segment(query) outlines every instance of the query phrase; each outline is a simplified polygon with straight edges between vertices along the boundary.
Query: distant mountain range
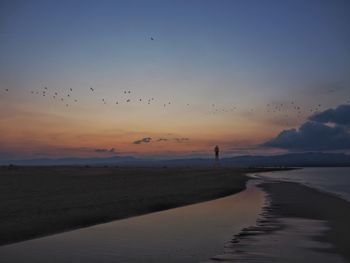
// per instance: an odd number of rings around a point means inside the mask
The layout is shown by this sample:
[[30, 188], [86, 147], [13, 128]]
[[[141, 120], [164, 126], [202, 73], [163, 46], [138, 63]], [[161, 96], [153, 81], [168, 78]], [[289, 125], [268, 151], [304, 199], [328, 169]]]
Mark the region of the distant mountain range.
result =
[[[350, 155], [342, 153], [291, 153], [289, 154], [266, 156], [259, 156], [247, 155], [221, 159], [220, 162], [221, 166], [232, 167], [263, 166], [271, 167], [272, 166], [294, 166], [298, 167], [319, 166], [327, 167], [342, 166], [350, 166]], [[37, 166], [42, 165], [46, 166], [55, 165], [90, 165], [94, 166], [109, 165], [136, 166], [169, 166], [200, 167], [208, 167], [213, 165], [214, 161], [213, 159], [205, 158], [199, 158], [177, 159], [169, 160], [147, 159], [141, 159], [129, 156], [124, 157], [116, 156], [115, 157], [101, 158], [68, 158], [52, 159], [48, 158], [38, 159], [12, 160], [0, 160], [0, 165], [10, 165], [8, 164], [20, 165]]]

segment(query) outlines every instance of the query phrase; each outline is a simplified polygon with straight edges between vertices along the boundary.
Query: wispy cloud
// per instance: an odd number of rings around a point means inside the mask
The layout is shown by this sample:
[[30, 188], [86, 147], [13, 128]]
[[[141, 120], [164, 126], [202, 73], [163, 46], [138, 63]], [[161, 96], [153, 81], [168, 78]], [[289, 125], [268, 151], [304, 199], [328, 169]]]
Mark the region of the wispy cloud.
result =
[[153, 140], [152, 139], [151, 137], [146, 137], [144, 138], [143, 138], [139, 140], [135, 140], [133, 143], [133, 144], [137, 144], [137, 145], [145, 143], [149, 143]]
[[189, 141], [189, 138], [174, 138], [173, 140], [177, 142], [177, 143], [181, 143], [184, 142]]
[[168, 141], [168, 139], [164, 138], [160, 138], [156, 140], [157, 142]]

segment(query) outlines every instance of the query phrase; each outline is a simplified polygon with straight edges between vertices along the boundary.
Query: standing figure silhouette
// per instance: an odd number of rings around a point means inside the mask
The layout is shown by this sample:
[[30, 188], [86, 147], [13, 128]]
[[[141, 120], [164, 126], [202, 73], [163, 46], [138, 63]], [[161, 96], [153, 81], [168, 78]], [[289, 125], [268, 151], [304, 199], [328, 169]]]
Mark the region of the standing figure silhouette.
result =
[[219, 158], [219, 148], [217, 144], [214, 149], [215, 155], [215, 160], [218, 160]]

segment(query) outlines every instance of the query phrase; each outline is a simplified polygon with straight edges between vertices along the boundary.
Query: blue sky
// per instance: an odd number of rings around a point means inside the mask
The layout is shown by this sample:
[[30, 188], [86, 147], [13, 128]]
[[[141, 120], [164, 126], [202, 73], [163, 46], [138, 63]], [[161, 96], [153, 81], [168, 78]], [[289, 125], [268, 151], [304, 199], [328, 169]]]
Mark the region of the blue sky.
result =
[[[97, 134], [112, 134], [122, 136], [116, 128], [122, 127], [126, 142], [103, 142], [103, 147], [134, 153], [140, 150], [125, 144], [147, 136], [161, 136], [171, 133], [179, 137], [191, 137], [186, 147], [180, 151], [206, 151], [197, 145], [204, 144], [221, 143], [227, 145], [227, 149], [249, 147], [271, 138], [282, 129], [298, 127], [311, 115], [304, 112], [302, 118], [297, 119], [292, 110], [286, 108], [283, 116], [274, 116], [265, 110], [267, 104], [276, 105], [293, 100], [306, 110], [321, 103], [320, 111], [346, 103], [350, 98], [350, 2], [341, 0], [327, 1], [129, 1], [50, 1], [2, 1], [0, 5], [0, 89], [10, 89], [10, 94], [2, 92], [0, 98], [3, 115], [10, 113], [19, 118], [3, 125], [2, 130], [8, 132], [18, 129], [22, 121], [36, 123], [41, 129], [32, 133], [39, 134], [36, 143], [31, 141], [29, 148], [66, 148], [68, 142], [62, 138], [53, 144], [39, 138], [52, 136], [52, 131], [47, 131], [47, 126], [68, 127], [60, 135], [74, 134], [78, 137], [85, 135], [96, 141], [96, 148], [100, 147], [101, 140], [96, 138]], [[120, 107], [119, 111], [99, 105], [96, 101], [105, 98], [117, 100], [123, 90], [131, 90], [137, 98], [155, 97], [160, 106], [171, 101], [172, 108], [164, 114], [157, 108]], [[31, 90], [40, 90], [47, 85], [50, 92], [66, 93], [68, 88], [73, 86], [80, 103], [75, 108], [63, 109], [58, 104], [41, 98], [27, 96]], [[21, 132], [16, 138], [5, 138], [3, 142], [11, 152], [11, 140], [23, 140], [28, 143], [26, 127], [20, 127]], [[238, 107], [232, 114], [217, 114], [210, 108], [213, 103], [220, 110]], [[82, 134], [74, 124], [85, 119], [88, 123], [85, 130], [94, 134]], [[90, 86], [95, 87], [98, 98], [92, 98], [88, 91]], [[85, 147], [86, 142], [75, 142], [74, 147]], [[91, 126], [100, 121], [101, 131]], [[194, 107], [189, 113], [186, 107], [187, 103]], [[255, 129], [265, 130], [259, 134], [254, 134]], [[22, 152], [19, 146], [15, 152]], [[162, 151], [169, 151], [165, 145]], [[151, 151], [145, 148], [142, 152]]]

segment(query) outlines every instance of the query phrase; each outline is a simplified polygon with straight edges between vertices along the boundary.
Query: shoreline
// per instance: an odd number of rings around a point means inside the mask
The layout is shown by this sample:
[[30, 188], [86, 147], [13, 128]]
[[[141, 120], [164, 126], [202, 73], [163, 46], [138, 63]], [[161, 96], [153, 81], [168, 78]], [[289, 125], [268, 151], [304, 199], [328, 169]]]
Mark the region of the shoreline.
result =
[[250, 178], [245, 174], [267, 171], [285, 170], [290, 168], [218, 168], [206, 169], [184, 168], [140, 168], [106, 167], [23, 167], [14, 167], [16, 168], [0, 167], [0, 215], [0, 246], [69, 231], [112, 221], [207, 201], [234, 194], [246, 189], [246, 183]]
[[254, 225], [244, 229], [225, 245], [225, 250], [223, 254], [212, 257], [210, 262], [223, 261], [228, 262], [302, 262], [337, 262], [341, 263], [350, 262], [349, 246], [350, 242], [350, 229], [348, 223], [350, 219], [350, 203], [346, 200], [333, 194], [298, 183], [258, 178], [251, 179], [258, 181], [257, 186], [264, 191], [266, 200], [260, 217]]
[[[124, 214], [119, 214], [120, 218], [97, 222], [89, 225], [73, 224], [68, 225], [71, 229], [56, 228], [57, 232], [40, 232], [35, 232], [33, 237], [27, 238], [20, 236], [22, 240], [6, 243], [5, 245], [65, 232], [95, 225], [169, 209], [203, 202], [235, 194], [245, 190], [250, 183], [259, 188], [265, 193], [265, 204], [262, 208], [260, 216], [254, 225], [244, 228], [225, 245], [223, 254], [211, 257], [210, 262], [215, 262], [219, 260], [247, 262], [260, 262], [264, 261], [291, 262], [335, 262], [339, 263], [350, 262], [350, 254], [347, 247], [350, 242], [350, 230], [347, 225], [350, 218], [350, 203], [342, 198], [335, 195], [297, 182], [283, 181], [263, 178], [259, 176], [252, 176], [248, 174], [271, 171], [269, 168], [237, 169], [218, 168], [214, 169], [174, 169], [116, 168], [98, 168], [80, 173], [70, 167], [62, 167], [58, 170], [45, 170], [44, 177], [49, 172], [61, 180], [60, 190], [64, 185], [62, 179], [66, 180], [81, 187], [81, 183], [90, 180], [96, 184], [96, 179], [105, 181], [121, 190], [120, 179], [124, 180], [126, 193], [137, 189], [142, 192], [134, 193], [135, 200], [126, 199], [124, 193], [120, 191], [115, 195], [107, 194], [107, 198], [113, 196], [117, 198], [124, 197], [118, 207], [123, 209]], [[102, 207], [98, 206], [98, 215], [105, 214], [111, 215], [111, 210], [102, 203]], [[65, 213], [65, 217], [60, 217], [66, 225], [72, 223], [70, 214]], [[74, 210], [79, 216], [84, 215], [81, 209], [73, 206]], [[77, 172], [65, 178], [61, 173], [66, 174], [67, 170]], [[92, 183], [86, 190], [100, 188]], [[73, 196], [79, 198], [82, 191], [73, 192]], [[48, 210], [56, 216], [62, 210]], [[39, 174], [30, 178], [43, 179]], [[96, 212], [86, 215], [86, 219], [96, 214]], [[149, 192], [150, 187], [158, 190], [154, 192]], [[125, 211], [130, 212], [131, 216], [126, 216]], [[31, 187], [36, 186], [38, 182], [32, 183]], [[307, 258], [298, 258], [299, 255], [303, 255]], [[85, 200], [80, 198], [80, 204], [86, 204], [81, 202]], [[102, 190], [107, 190], [105, 183]], [[71, 194], [63, 200], [71, 198]], [[112, 202], [115, 207], [119, 203]], [[282, 169], [272, 169], [277, 172]], [[50, 197], [56, 195], [50, 192]], [[17, 179], [23, 180], [21, 176]], [[70, 193], [65, 190], [65, 194]], [[98, 172], [97, 178], [95, 172]], [[163, 191], [159, 190], [164, 187]]]
[[26, 262], [29, 257], [31, 262], [44, 263], [53, 258], [60, 262], [89, 262], [93, 263], [102, 262], [168, 262], [174, 263], [181, 262], [188, 263], [204, 261], [223, 250], [223, 246], [234, 234], [238, 234], [243, 228], [254, 224], [258, 218], [265, 201], [265, 193], [249, 181], [245, 190], [232, 195], [208, 201], [167, 210], [115, 221], [90, 227], [32, 240], [21, 242], [0, 247], [0, 258], [7, 262]]
[[328, 227], [321, 236], [315, 237], [315, 240], [332, 244], [332, 248], [321, 249], [325, 252], [339, 254], [350, 263], [350, 253], [349, 249], [350, 237], [350, 229], [348, 223], [350, 220], [350, 203], [344, 199], [333, 194], [310, 187], [299, 183], [291, 182], [264, 182], [259, 186], [268, 194], [270, 204], [268, 214], [277, 218], [301, 218], [305, 219], [325, 221]]

